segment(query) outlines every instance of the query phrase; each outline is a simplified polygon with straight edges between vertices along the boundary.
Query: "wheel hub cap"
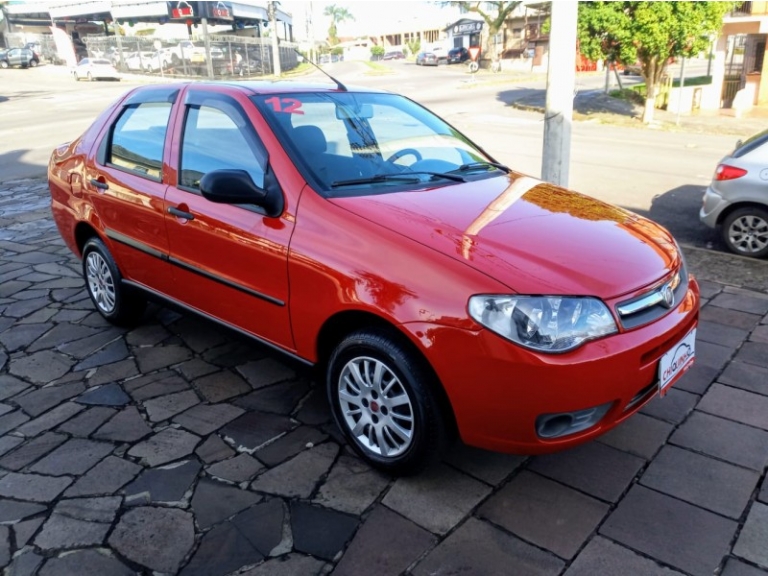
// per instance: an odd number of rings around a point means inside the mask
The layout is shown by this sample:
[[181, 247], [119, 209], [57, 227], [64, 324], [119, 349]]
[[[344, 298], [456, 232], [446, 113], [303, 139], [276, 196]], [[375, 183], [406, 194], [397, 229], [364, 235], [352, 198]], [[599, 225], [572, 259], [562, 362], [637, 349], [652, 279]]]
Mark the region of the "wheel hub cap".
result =
[[765, 249], [768, 245], [768, 222], [757, 216], [752, 216], [746, 215], [732, 222], [729, 232], [729, 238], [732, 244], [740, 251], [746, 253], [755, 253]]
[[110, 270], [104, 258], [98, 252], [92, 252], [87, 256], [86, 263], [86, 277], [93, 299], [100, 311], [108, 314], [114, 311], [116, 300], [114, 281]]
[[337, 391], [343, 422], [360, 446], [371, 452], [384, 457], [395, 457], [405, 452], [412, 444], [414, 428], [414, 413], [411, 399], [399, 379], [387, 365], [376, 359], [369, 357], [358, 357], [349, 361], [342, 370], [338, 382]]

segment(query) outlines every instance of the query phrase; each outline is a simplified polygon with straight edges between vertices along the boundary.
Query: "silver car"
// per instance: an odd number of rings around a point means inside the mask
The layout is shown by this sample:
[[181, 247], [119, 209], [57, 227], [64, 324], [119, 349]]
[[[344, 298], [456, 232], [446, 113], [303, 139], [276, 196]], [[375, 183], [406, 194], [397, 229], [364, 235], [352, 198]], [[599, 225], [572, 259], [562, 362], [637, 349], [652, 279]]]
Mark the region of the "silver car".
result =
[[739, 141], [731, 154], [722, 159], [717, 168], [713, 179], [704, 196], [700, 216], [701, 221], [708, 226], [721, 229], [723, 239], [730, 250], [734, 253], [749, 257], [762, 258], [768, 256], [768, 129], [743, 142]]

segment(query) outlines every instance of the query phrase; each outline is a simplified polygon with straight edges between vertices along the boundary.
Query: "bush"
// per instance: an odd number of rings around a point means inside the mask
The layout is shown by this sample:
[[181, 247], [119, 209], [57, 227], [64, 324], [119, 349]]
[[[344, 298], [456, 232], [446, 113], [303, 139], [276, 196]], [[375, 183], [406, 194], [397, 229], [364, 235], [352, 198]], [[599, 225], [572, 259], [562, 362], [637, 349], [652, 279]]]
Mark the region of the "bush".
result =
[[385, 54], [385, 50], [383, 46], [377, 46], [379, 45], [375, 46], [372, 46], [370, 50], [372, 55], [375, 56], [379, 57], [384, 55]]

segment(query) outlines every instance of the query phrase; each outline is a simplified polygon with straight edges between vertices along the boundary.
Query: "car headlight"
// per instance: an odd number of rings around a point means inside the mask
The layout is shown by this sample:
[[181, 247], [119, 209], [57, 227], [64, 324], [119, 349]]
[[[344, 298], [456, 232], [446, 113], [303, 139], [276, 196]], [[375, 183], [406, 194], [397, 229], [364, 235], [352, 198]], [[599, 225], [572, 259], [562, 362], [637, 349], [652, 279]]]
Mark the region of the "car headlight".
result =
[[470, 298], [468, 308], [470, 316], [482, 325], [501, 336], [525, 347], [538, 351], [556, 353], [573, 350], [587, 341], [617, 332], [617, 327], [613, 317], [605, 304], [596, 298], [585, 297], [535, 296], [505, 295], [477, 295]]

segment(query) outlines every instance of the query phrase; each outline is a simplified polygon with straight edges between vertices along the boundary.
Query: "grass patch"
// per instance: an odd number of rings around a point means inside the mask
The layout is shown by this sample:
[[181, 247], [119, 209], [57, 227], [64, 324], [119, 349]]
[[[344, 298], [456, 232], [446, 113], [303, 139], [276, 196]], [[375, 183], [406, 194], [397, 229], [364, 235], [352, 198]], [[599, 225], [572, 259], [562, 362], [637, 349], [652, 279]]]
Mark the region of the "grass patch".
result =
[[626, 88], [619, 90], [613, 90], [609, 92], [609, 96], [619, 99], [628, 101], [634, 104], [643, 105], [645, 101], [645, 86], [643, 85], [642, 93], [634, 87], [632, 88]]
[[371, 70], [365, 74], [371, 75], [376, 74], [376, 75], [383, 74], [389, 74], [393, 73], [392, 69], [378, 62], [374, 61], [363, 61]]

